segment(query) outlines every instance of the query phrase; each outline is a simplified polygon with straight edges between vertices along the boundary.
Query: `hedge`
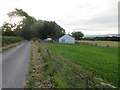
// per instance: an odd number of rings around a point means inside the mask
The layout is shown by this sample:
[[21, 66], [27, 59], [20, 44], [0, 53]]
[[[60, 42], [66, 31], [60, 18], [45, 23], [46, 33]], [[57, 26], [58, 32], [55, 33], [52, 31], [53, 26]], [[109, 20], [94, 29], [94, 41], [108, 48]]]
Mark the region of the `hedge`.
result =
[[[18, 42], [23, 41], [21, 40], [25, 40], [21, 37], [11, 36], [2, 36], [2, 46], [4, 46]], [[1, 37], [0, 36], [0, 38], [1, 38]]]

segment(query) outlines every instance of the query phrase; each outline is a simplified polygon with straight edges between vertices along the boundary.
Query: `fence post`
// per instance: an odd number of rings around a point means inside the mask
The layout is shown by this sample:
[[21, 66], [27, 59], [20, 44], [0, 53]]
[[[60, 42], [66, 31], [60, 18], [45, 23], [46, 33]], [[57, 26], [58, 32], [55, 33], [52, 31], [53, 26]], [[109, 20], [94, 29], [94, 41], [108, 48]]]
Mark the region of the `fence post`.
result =
[[106, 46], [109, 47], [109, 45]]
[[97, 44], [94, 45], [97, 46]]
[[47, 52], [50, 58], [50, 54], [48, 50], [47, 51]]

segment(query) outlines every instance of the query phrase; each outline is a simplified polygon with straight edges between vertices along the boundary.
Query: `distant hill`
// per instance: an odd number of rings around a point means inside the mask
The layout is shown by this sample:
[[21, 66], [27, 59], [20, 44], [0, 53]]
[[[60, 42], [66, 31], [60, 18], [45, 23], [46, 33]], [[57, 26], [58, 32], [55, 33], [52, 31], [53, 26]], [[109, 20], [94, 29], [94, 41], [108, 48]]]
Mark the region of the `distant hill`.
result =
[[120, 34], [105, 34], [101, 35], [86, 35], [83, 37], [92, 37], [90, 38], [97, 37], [111, 37], [115, 36], [120, 37]]

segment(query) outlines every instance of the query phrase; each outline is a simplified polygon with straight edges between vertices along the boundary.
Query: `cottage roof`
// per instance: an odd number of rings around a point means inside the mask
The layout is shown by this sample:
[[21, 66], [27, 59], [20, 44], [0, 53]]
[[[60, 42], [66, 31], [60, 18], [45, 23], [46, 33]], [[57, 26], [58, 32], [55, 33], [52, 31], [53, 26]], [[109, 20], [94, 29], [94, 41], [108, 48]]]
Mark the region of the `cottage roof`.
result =
[[65, 35], [59, 38], [60, 39], [61, 38], [65, 38], [63, 37], [70, 36], [68, 37], [75, 38], [71, 36], [72, 35], [66, 34]]

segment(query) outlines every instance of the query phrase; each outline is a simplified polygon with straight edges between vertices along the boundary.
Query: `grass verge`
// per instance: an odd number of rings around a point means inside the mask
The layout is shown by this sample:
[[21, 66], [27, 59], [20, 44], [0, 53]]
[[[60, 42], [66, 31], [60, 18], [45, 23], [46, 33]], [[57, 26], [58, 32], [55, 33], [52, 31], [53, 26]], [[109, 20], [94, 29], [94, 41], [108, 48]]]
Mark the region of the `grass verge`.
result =
[[45, 72], [46, 65], [43, 61], [42, 56], [41, 58], [41, 53], [39, 52], [41, 52], [39, 48], [38, 49], [39, 45], [39, 42], [37, 41], [33, 42], [32, 41], [32, 45], [31, 58], [29, 68], [29, 73], [26, 85], [27, 88], [53, 88], [54, 86], [53, 82], [51, 82], [51, 79], [49, 75], [45, 73], [46, 71]]

